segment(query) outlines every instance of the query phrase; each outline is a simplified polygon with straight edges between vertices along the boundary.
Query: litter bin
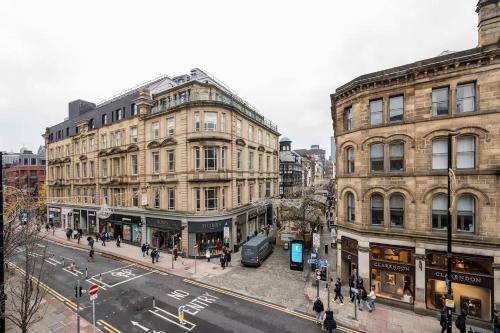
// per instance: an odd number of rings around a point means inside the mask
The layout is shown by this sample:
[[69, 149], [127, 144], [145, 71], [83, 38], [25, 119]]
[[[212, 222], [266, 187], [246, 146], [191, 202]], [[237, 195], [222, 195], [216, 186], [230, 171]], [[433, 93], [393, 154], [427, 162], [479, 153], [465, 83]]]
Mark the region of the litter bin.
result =
[[287, 242], [285, 242], [283, 246], [283, 248], [286, 252], [289, 248], [289, 243]]

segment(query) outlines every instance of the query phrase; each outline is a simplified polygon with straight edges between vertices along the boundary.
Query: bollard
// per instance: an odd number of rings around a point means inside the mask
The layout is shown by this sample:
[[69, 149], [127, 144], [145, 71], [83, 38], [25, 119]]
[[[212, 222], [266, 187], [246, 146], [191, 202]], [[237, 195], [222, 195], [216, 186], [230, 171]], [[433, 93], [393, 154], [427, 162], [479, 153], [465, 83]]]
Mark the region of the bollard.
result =
[[156, 308], [155, 303], [155, 298], [153, 295], [153, 308]]
[[65, 264], [65, 261], [63, 256], [62, 261], [62, 265], [64, 268]]
[[102, 275], [100, 272], [99, 277], [99, 279], [102, 283]]
[[88, 270], [86, 266], [85, 269], [85, 279], [88, 279]]

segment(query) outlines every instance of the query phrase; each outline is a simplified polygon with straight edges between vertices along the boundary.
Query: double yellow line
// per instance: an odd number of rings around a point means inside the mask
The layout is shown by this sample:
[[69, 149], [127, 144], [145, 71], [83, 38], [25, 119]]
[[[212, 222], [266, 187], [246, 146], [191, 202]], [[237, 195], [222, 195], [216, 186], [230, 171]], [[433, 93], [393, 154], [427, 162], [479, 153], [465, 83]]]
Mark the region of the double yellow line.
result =
[[[312, 321], [316, 321], [315, 317], [292, 310], [288, 309], [288, 308], [263, 301], [243, 295], [223, 289], [203, 283], [189, 279], [184, 279], [183, 281], [202, 288], [211, 290], [234, 297], [271, 308], [306, 320]], [[337, 330], [348, 333], [358, 333], [358, 331], [342, 326], [338, 326]]]
[[105, 321], [103, 320], [97, 320], [97, 324], [98, 324], [106, 331], [110, 333], [121, 333], [121, 331], [117, 329], [116, 328]]

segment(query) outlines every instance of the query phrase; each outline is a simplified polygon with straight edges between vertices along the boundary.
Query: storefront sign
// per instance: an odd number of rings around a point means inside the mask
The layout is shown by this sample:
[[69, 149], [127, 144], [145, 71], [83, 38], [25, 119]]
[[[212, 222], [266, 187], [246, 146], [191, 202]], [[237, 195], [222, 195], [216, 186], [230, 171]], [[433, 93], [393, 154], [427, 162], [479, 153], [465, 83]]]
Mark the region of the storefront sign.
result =
[[350, 253], [346, 251], [342, 250], [341, 253], [341, 257], [343, 260], [357, 264], [358, 262], [358, 256]]
[[[493, 289], [493, 279], [492, 277], [475, 274], [474, 275], [453, 271], [451, 275], [452, 282], [455, 283], [465, 284], [469, 285], [482, 287], [486, 288]], [[428, 268], [426, 270], [426, 278], [429, 279], [440, 280], [445, 281], [446, 276], [447, 272], [444, 270], [439, 270]]]
[[379, 269], [392, 272], [407, 274], [413, 273], [415, 268], [414, 267], [414, 266], [398, 263], [387, 262], [385, 261], [371, 260], [371, 264], [372, 268]]
[[213, 232], [218, 232], [216, 231], [222, 232], [224, 227], [227, 223], [228, 227], [231, 228], [232, 222], [231, 218], [226, 220], [217, 221], [203, 222], [188, 222], [188, 232], [198, 232], [202, 233]]
[[454, 308], [455, 304], [453, 299], [446, 299], [446, 307], [450, 308]]
[[146, 226], [149, 227], [154, 227], [160, 229], [165, 229], [180, 230], [181, 226], [181, 220], [163, 219], [147, 217], [146, 218]]
[[121, 223], [121, 222], [130, 223], [137, 223], [137, 224], [141, 223], [141, 217], [137, 216], [126, 215], [118, 214], [112, 214], [111, 216], [105, 219], [99, 219], [102, 221], [116, 222]]

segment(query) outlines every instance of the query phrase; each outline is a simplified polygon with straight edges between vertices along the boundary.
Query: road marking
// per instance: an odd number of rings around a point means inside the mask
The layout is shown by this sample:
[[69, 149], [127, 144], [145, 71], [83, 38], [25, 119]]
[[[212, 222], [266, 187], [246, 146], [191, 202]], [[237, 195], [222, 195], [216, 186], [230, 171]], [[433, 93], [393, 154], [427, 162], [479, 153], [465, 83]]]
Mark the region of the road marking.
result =
[[121, 331], [117, 329], [116, 328], [105, 321], [103, 320], [97, 320], [97, 324], [100, 324], [105, 329], [109, 332], [112, 333], [121, 333]]
[[92, 277], [86, 280], [89, 284], [91, 284], [95, 283], [99, 285], [101, 289], [105, 290], [110, 287], [110, 286], [103, 282], [99, 280]]
[[[147, 310], [151, 313], [161, 318], [178, 326], [189, 331], [193, 330], [196, 326], [197, 325], [184, 319], [183, 322], [179, 322], [178, 316], [158, 307], [154, 307], [154, 310]], [[163, 315], [158, 313], [159, 312], [174, 318], [175, 320], [168, 318]]]
[[117, 283], [110, 286], [110, 287], [114, 287], [119, 285], [133, 280], [150, 274], [154, 273], [154, 271], [152, 272], [148, 272], [144, 274], [140, 275], [138, 275], [134, 277], [128, 279]]
[[146, 332], [149, 332], [150, 330], [150, 329], [146, 327], [135, 321], [131, 321], [132, 325], [135, 326], [139, 327], [141, 329]]
[[80, 273], [80, 275], [83, 275], [83, 273], [75, 269], [75, 272], [73, 272], [65, 268], [63, 268], [61, 269], [73, 275], [78, 277]]
[[135, 266], [135, 264], [132, 264], [122, 267], [117, 268], [107, 271], [101, 273], [94, 276], [95, 278], [95, 276], [104, 275], [115, 271], [118, 270], [126, 268], [133, 266]]
[[[213, 290], [217, 292], [248, 301], [253, 303], [262, 305], [285, 313], [307, 320], [312, 321], [316, 321], [315, 317], [292, 310], [281, 306], [266, 302], [242, 295], [229, 291], [203, 283], [195, 281], [188, 279], [184, 279], [183, 281], [203, 288]], [[344, 332], [349, 333], [357, 333], [358, 331], [353, 330], [349, 328], [345, 327], [339, 325], [337, 329]]]

